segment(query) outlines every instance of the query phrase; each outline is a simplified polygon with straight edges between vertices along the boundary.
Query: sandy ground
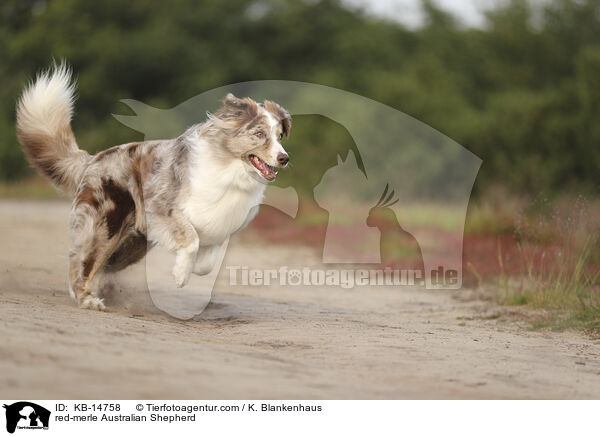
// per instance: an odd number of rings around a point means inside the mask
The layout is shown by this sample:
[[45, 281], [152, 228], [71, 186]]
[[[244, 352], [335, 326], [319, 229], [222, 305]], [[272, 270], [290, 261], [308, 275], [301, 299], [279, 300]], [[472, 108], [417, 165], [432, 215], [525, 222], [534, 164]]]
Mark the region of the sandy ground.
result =
[[[2, 238], [0, 296], [0, 398], [21, 399], [70, 398], [167, 398], [208, 399], [235, 398], [372, 399], [395, 398], [600, 398], [600, 344], [578, 333], [533, 332], [494, 314], [499, 310], [489, 303], [461, 298], [466, 292], [376, 288], [346, 290], [328, 287], [255, 287], [229, 286], [229, 271], [221, 270], [210, 306], [194, 321], [180, 321], [153, 310], [146, 291], [135, 285], [136, 279], [143, 280], [144, 268], [134, 267], [109, 297], [109, 313], [78, 310], [66, 293], [68, 204], [63, 202], [29, 202], [1, 201], [0, 206], [0, 234]], [[232, 242], [226, 256], [227, 265], [318, 265], [318, 258], [308, 249], [262, 246], [238, 239]]]

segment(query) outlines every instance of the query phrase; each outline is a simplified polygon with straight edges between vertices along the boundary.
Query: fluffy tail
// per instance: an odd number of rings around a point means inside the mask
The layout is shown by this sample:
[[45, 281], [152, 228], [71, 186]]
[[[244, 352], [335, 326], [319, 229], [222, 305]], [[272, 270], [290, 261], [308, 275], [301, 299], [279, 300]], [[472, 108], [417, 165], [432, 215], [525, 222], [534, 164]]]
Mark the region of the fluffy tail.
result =
[[56, 187], [70, 194], [74, 194], [86, 168], [90, 158], [89, 154], [79, 149], [70, 125], [73, 110], [74, 96], [74, 85], [71, 79], [71, 72], [64, 62], [60, 66], [55, 65], [48, 70], [39, 74], [34, 82], [30, 83], [25, 89], [17, 105], [17, 136], [24, 149], [30, 163], [52, 182]]

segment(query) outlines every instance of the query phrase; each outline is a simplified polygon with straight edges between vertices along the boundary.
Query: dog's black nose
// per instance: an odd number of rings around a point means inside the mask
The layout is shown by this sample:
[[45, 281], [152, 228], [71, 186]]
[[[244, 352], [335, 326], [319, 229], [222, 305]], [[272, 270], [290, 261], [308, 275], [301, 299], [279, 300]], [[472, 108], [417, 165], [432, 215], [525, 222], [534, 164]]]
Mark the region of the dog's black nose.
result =
[[277, 159], [278, 163], [282, 166], [286, 166], [287, 165], [289, 161], [289, 157], [288, 154], [284, 153], [279, 153]]

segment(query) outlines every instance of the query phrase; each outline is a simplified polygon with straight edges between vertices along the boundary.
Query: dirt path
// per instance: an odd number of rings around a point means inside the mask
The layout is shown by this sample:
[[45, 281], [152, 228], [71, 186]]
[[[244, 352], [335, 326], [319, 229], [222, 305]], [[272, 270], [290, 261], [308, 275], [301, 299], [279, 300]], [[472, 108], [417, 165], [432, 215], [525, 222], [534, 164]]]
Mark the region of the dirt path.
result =
[[[2, 238], [0, 296], [0, 397], [17, 399], [70, 398], [296, 398], [317, 399], [378, 398], [600, 398], [600, 344], [575, 333], [532, 332], [500, 318], [490, 319], [497, 309], [485, 303], [456, 299], [456, 293], [376, 288], [346, 290], [314, 287], [229, 287], [227, 271], [222, 271], [210, 306], [197, 321], [182, 322], [152, 311], [145, 293], [131, 285], [115, 289], [108, 314], [76, 309], [66, 293], [67, 204], [62, 202], [23, 202], [1, 201], [0, 206], [0, 234]], [[317, 258], [309, 250], [261, 246], [233, 240], [225, 261], [233, 265], [316, 264]], [[144, 271], [134, 269], [123, 281]]]

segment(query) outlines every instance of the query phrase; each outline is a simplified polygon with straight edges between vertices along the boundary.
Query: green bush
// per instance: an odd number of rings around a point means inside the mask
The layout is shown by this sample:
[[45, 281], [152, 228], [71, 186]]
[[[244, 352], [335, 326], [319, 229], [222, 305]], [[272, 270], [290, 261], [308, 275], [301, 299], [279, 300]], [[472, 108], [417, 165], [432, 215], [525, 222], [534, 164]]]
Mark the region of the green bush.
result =
[[[574, 187], [596, 192], [600, 184], [600, 8], [596, 0], [556, 0], [534, 8], [525, 1], [514, 0], [488, 12], [486, 28], [469, 30], [425, 0], [426, 26], [412, 31], [392, 21], [370, 17], [335, 0], [310, 1], [250, 0], [217, 1], [83, 0], [4, 0], [0, 8], [0, 83], [0, 180], [15, 180], [30, 173], [14, 135], [14, 105], [24, 84], [53, 58], [66, 58], [74, 67], [80, 86], [74, 128], [81, 146], [93, 152], [124, 141], [139, 140], [141, 136], [116, 122], [110, 113], [124, 113], [119, 99], [130, 98], [170, 107], [211, 88], [241, 81], [264, 79], [301, 80], [345, 89], [380, 101], [416, 117], [454, 139], [484, 159], [476, 189], [499, 183], [521, 193], [552, 192]], [[295, 130], [297, 143], [317, 144], [324, 149], [347, 139], [333, 123], [320, 123], [321, 131]]]

